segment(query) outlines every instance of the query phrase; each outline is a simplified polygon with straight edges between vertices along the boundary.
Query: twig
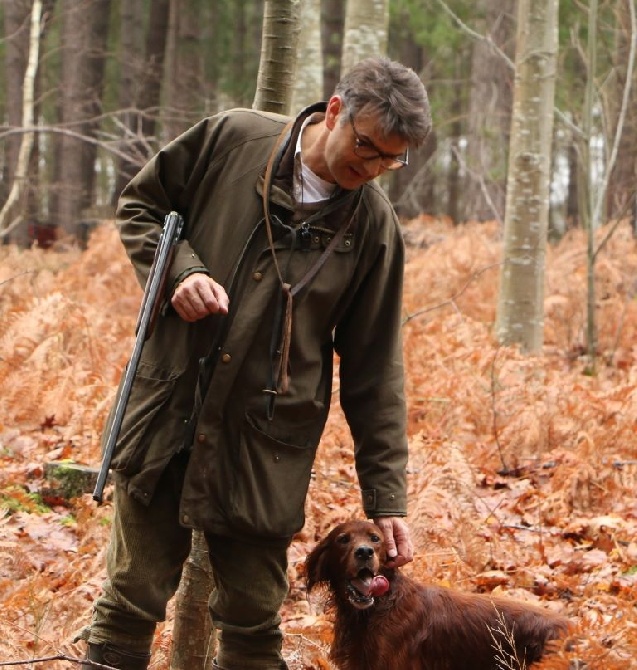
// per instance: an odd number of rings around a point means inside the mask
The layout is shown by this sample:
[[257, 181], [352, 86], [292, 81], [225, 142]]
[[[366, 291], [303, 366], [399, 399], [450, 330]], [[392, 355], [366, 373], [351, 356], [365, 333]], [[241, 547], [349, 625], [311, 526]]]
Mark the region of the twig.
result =
[[2, 661], [0, 663], [0, 667], [27, 665], [38, 663], [42, 663], [59, 660], [66, 661], [77, 664], [82, 664], [102, 670], [118, 670], [112, 666], [103, 664], [86, 659], [81, 659], [63, 654], [59, 654], [57, 655], [37, 658], [33, 658], [28, 660]]
[[486, 42], [493, 51], [500, 57], [501, 57], [510, 69], [515, 69], [515, 64], [493, 41], [490, 36], [485, 36], [473, 30], [463, 22], [443, 0], [436, 0], [440, 6], [458, 26], [462, 31], [466, 32], [469, 36], [478, 41]]
[[0, 286], [1, 286], [14, 280], [22, 276], [29, 274], [34, 274], [38, 272], [35, 270], [28, 270], [20, 273], [16, 275], [12, 276], [7, 279], [0, 282]]
[[402, 323], [403, 326], [410, 321], [424, 314], [441, 308], [448, 305], [454, 305], [457, 298], [462, 295], [473, 281], [487, 271], [495, 267], [501, 266], [503, 262], [499, 262], [484, 267], [472, 275], [461, 289], [451, 296], [449, 299], [431, 307], [424, 308], [406, 316]]
[[[461, 30], [469, 35], [472, 39], [486, 42], [489, 46], [497, 55], [503, 59], [506, 64], [511, 70], [515, 70], [515, 64], [493, 41], [489, 36], [485, 36], [475, 31], [465, 24], [450, 8], [443, 0], [436, 0], [442, 9], [449, 15], [452, 20]], [[572, 122], [565, 113], [558, 108], [554, 106], [554, 114], [573, 132], [580, 137], [583, 137], [583, 131]]]

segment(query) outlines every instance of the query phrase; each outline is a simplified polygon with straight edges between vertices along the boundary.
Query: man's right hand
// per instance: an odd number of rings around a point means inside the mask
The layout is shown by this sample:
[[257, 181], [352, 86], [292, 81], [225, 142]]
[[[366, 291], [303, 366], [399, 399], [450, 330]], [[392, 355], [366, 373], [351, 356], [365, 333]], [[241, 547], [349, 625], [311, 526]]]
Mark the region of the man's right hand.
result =
[[203, 273], [193, 273], [185, 278], [176, 288], [171, 299], [171, 304], [181, 318], [188, 322], [195, 322], [211, 314], [227, 314], [229, 301], [228, 296], [224, 288], [207, 275]]

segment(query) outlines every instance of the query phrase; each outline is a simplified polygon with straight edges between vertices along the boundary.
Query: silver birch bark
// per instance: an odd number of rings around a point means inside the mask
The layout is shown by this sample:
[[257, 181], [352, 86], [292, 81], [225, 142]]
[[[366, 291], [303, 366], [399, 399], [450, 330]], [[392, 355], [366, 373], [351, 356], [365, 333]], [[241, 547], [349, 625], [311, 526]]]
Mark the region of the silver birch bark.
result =
[[557, 34], [559, 0], [536, 2], [532, 0], [519, 0], [514, 98], [504, 232], [504, 254], [497, 312], [496, 331], [499, 341], [504, 344], [518, 344], [529, 353], [537, 353], [543, 345], [543, 325], [544, 273], [548, 220], [552, 129], [558, 39]]
[[302, 0], [300, 12], [300, 36], [297, 57], [297, 63], [295, 81], [292, 100], [292, 110], [297, 110], [322, 99], [323, 95], [323, 63], [321, 39], [321, 5], [320, 0]]
[[285, 114], [290, 112], [296, 67], [296, 52], [298, 44], [300, 25], [300, 0], [265, 0], [261, 52], [256, 92], [252, 108]]
[[358, 62], [367, 57], [386, 54], [389, 19], [389, 0], [348, 0], [345, 14], [341, 73], [345, 73]]
[[[23, 215], [20, 209], [20, 202], [27, 186], [29, 161], [34, 143], [33, 133], [25, 132], [22, 137], [11, 189], [5, 202], [0, 212], [0, 235], [5, 235], [22, 222]], [[36, 75], [39, 59], [40, 36], [42, 12], [42, 0], [34, 0], [31, 13], [28, 59], [24, 79], [22, 102], [22, 124], [26, 129], [34, 126], [34, 96]]]

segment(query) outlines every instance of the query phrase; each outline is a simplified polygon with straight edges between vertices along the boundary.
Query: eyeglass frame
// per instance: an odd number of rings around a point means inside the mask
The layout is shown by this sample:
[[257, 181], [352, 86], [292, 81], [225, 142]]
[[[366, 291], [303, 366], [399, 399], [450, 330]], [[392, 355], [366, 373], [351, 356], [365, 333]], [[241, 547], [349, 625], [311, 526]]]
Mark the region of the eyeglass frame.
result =
[[[370, 140], [363, 139], [359, 134], [355, 126], [353, 114], [347, 110], [350, 123], [355, 137], [354, 152], [357, 156], [365, 161], [380, 160], [382, 165], [386, 170], [395, 171], [403, 168], [408, 165], [409, 153], [409, 147], [405, 150], [403, 158], [380, 151]], [[373, 156], [364, 156], [357, 152], [363, 147], [368, 147], [377, 153]], [[391, 161], [391, 165], [387, 165], [385, 161]]]

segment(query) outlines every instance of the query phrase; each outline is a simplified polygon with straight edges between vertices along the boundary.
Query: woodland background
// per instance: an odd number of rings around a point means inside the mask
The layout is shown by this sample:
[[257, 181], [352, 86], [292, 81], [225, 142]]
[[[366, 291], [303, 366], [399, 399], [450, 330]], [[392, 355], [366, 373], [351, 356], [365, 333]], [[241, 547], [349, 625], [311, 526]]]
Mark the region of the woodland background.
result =
[[[385, 51], [418, 70], [428, 88], [434, 112], [435, 134], [403, 171], [384, 183], [402, 219], [408, 250], [404, 330], [408, 377], [410, 521], [416, 541], [416, 560], [407, 569], [419, 579], [539, 601], [570, 616], [574, 630], [544, 669], [637, 668], [637, 457], [635, 173], [637, 162], [634, 56], [637, 32], [634, 2], [559, 2], [550, 168], [543, 176], [548, 193], [536, 267], [543, 287], [534, 296], [541, 314], [532, 319], [542, 338], [534, 356], [503, 342], [495, 328], [509, 251], [506, 245], [509, 135], [516, 119], [516, 37], [525, 0], [302, 2], [304, 35], [298, 48], [322, 45], [298, 62], [322, 67], [295, 72], [291, 103], [328, 96], [352, 45], [366, 44], [367, 52]], [[101, 585], [111, 502], [97, 508], [87, 494], [63, 501], [50, 490], [43, 465], [54, 460], [97, 465], [101, 430], [129, 351], [141, 294], [112, 224], [113, 203], [123, 183], [157, 148], [204, 114], [258, 100], [261, 77], [260, 45], [271, 37], [265, 17], [299, 2], [164, 0], [43, 0], [43, 21], [30, 41], [30, 13], [37, 0], [5, 0], [0, 4], [6, 84], [0, 88], [0, 204], [0, 388], [0, 664], [47, 657], [38, 667], [67, 668], [83, 655], [83, 646], [72, 643], [73, 634], [89, 621], [91, 604]], [[338, 407], [338, 378], [333, 410], [317, 459], [304, 528], [290, 550], [290, 594], [285, 606], [286, 653], [292, 670], [326, 670], [330, 628], [319, 599], [306, 602], [302, 565], [306, 553], [335, 522], [362, 515], [353, 467], [351, 438]], [[153, 669], [170, 667], [174, 612], [155, 639]], [[38, 46], [30, 99], [28, 82], [35, 42]], [[30, 145], [25, 170], [19, 164], [26, 137]]]
[[[255, 98], [262, 43], [264, 8], [274, 17], [292, 7], [301, 14], [298, 64], [290, 71], [293, 109], [329, 96], [342, 69], [358, 55], [382, 51], [420, 72], [429, 92], [434, 114], [434, 132], [426, 146], [412, 154], [410, 167], [393, 176], [387, 185], [398, 211], [408, 218], [424, 213], [449, 216], [452, 221], [503, 219], [514, 91], [517, 1], [509, 0], [236, 0], [43, 0], [32, 98], [25, 106], [24, 87], [30, 52], [30, 14], [34, 0], [1, 0], [0, 85], [0, 204], [5, 204], [14, 180], [20, 145], [27, 136], [32, 143], [24, 195], [16, 209], [0, 214], [0, 235], [23, 245], [36, 235], [42, 243], [50, 242], [56, 229], [83, 236], [94, 221], [112, 214], [113, 204], [124, 183], [157, 149], [201, 117], [234, 106], [251, 106]], [[635, 219], [635, 184], [637, 145], [637, 70], [634, 66], [635, 7], [629, 0], [551, 0], [559, 9], [553, 137], [551, 207], [551, 233], [558, 236], [583, 217], [581, 197], [586, 198], [586, 172], [590, 163], [598, 176], [605, 167], [620, 120], [621, 140], [604, 201], [604, 219], [628, 215]], [[628, 86], [629, 97], [622, 117], [622, 97]]]

